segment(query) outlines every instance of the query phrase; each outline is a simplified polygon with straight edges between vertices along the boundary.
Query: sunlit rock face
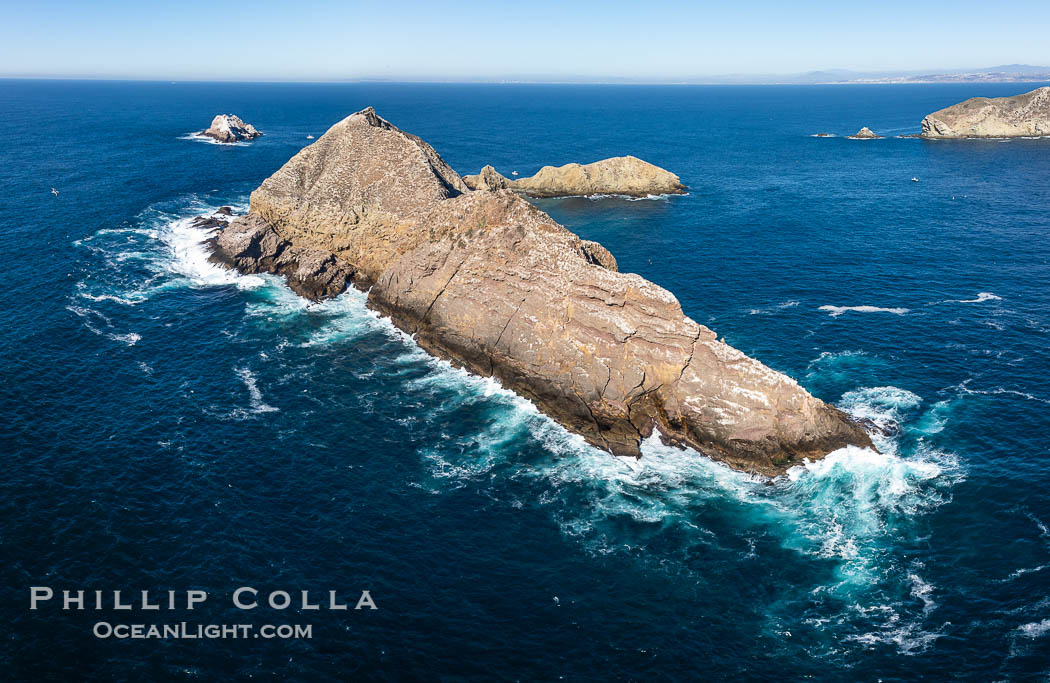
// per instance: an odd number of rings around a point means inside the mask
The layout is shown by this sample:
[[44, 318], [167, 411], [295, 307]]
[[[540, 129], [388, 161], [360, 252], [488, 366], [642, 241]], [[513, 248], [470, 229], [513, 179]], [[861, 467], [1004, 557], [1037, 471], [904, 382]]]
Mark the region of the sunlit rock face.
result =
[[657, 430], [666, 442], [692, 447], [735, 468], [775, 475], [804, 458], [817, 459], [845, 445], [871, 445], [865, 431], [840, 411], [815, 398], [791, 379], [718, 340], [714, 332], [685, 316], [677, 299], [668, 291], [635, 274], [618, 272], [614, 258], [602, 245], [581, 239], [510, 189], [471, 190], [426, 142], [393, 126], [369, 108], [349, 116], [295, 156], [251, 194], [249, 214], [234, 221], [215, 238], [215, 260], [245, 271], [283, 273], [297, 292], [314, 299], [336, 295], [348, 282], [368, 291], [368, 305], [387, 316], [429, 352], [481, 375], [497, 377], [504, 385], [533, 400], [540, 409], [594, 445], [619, 455], [639, 455], [640, 441]]
[[1042, 87], [1030, 92], [1010, 97], [994, 98], [976, 97], [929, 114], [921, 123], [921, 136], [925, 138], [984, 138], [1050, 136], [1050, 87]]

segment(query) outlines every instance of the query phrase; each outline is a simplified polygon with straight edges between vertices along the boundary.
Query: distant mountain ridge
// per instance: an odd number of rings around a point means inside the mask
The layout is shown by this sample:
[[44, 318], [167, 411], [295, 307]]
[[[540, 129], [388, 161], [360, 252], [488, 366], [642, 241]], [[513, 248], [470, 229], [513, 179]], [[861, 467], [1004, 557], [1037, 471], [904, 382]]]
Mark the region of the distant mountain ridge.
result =
[[691, 78], [682, 82], [698, 84], [843, 84], [888, 83], [993, 82], [1050, 82], [1050, 66], [1039, 66], [1019, 64], [1013, 64], [973, 69], [859, 72], [846, 69], [821, 69], [793, 75], [753, 75], [735, 74], [720, 76]]
[[[612, 85], [653, 84], [736, 85], [782, 84], [787, 85], [822, 84], [843, 84], [971, 82], [1050, 82], [1050, 66], [1012, 64], [972, 69], [938, 70], [879, 71], [865, 72], [835, 68], [815, 70], [797, 74], [730, 74], [694, 76], [683, 78], [637, 78], [618, 76], [608, 76], [524, 74], [509, 75], [503, 78], [429, 79], [425, 82], [472, 82], [578, 84], [608, 84]], [[357, 82], [401, 82], [414, 80], [397, 78], [377, 79], [360, 78], [345, 80]]]

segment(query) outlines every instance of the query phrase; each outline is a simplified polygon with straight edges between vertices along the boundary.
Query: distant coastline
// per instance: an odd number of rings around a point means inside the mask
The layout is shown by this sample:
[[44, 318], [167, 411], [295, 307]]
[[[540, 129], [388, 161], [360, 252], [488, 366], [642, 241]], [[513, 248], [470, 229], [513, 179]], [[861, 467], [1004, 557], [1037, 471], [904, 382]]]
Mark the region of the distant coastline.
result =
[[681, 78], [635, 78], [579, 75], [557, 76], [546, 74], [518, 74], [501, 77], [481, 77], [475, 78], [449, 77], [421, 78], [409, 75], [385, 78], [370, 77], [279, 79], [226, 77], [206, 78], [144, 78], [116, 75], [0, 74], [0, 80], [63, 80], [192, 83], [205, 82], [228, 83], [351, 83], [386, 84], [525, 84], [548, 85], [817, 85], [983, 83], [1050, 83], [1050, 67], [1016, 64], [974, 69], [939, 70], [933, 69], [922, 70], [863, 72], [841, 69], [816, 70], [798, 74], [732, 74], [697, 76]]

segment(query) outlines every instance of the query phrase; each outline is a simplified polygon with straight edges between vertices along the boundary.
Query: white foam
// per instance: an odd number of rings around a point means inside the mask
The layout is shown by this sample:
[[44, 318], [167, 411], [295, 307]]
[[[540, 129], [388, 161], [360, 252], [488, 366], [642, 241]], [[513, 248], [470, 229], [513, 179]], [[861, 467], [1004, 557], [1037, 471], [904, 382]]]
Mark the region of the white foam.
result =
[[200, 132], [194, 132], [179, 137], [180, 140], [187, 140], [225, 146], [247, 146], [249, 143], [245, 141], [225, 142], [220, 141], [208, 136], [204, 135]]
[[899, 315], [905, 315], [911, 310], [907, 308], [895, 308], [871, 306], [870, 305], [850, 306], [823, 305], [819, 307], [819, 310], [826, 311], [833, 317], [837, 317], [847, 312], [862, 312], [867, 313], [884, 312]]
[[948, 303], [981, 303], [986, 301], [1001, 300], [1001, 297], [989, 292], [979, 292], [976, 298], [963, 300], [947, 300]]
[[757, 308], [750, 309], [749, 313], [750, 315], [771, 314], [787, 309], [799, 306], [799, 301], [792, 300], [790, 301], [784, 302], [765, 309]]
[[[889, 537], [901, 532], [889, 524], [889, 515], [919, 516], [949, 500], [951, 487], [963, 478], [955, 457], [922, 445], [914, 455], [899, 455], [896, 439], [875, 434], [874, 438], [881, 452], [852, 446], [837, 450], [814, 462], [807, 461], [788, 470], [787, 476], [793, 485], [785, 492], [785, 500], [793, 503], [785, 512], [795, 518], [800, 537], [789, 540], [787, 544], [805, 553], [839, 560], [838, 572], [844, 587], [865, 586], [885, 571], [879, 567], [883, 545]], [[913, 392], [890, 386], [854, 390], [845, 394], [840, 406], [855, 417], [870, 419], [880, 426], [905, 420], [921, 405], [921, 398]], [[917, 582], [918, 573], [913, 568], [907, 579], [914, 597], [931, 597], [930, 592]], [[929, 612], [935, 605], [923, 601]]]
[[1018, 627], [1021, 636], [1032, 639], [1040, 638], [1050, 632], [1050, 618], [1037, 622], [1028, 623]]
[[140, 334], [134, 332], [130, 332], [125, 334], [107, 334], [108, 337], [116, 341], [121, 341], [129, 346], [133, 346], [142, 338]]
[[566, 195], [553, 198], [554, 199], [584, 198], [596, 201], [600, 200], [613, 198], [622, 199], [629, 201], [638, 201], [667, 200], [673, 197], [680, 197], [689, 196], [689, 193], [679, 193], [651, 194], [641, 197], [626, 194], [608, 193], [592, 193], [594, 194]]
[[263, 400], [262, 391], [258, 388], [257, 379], [253, 372], [247, 368], [236, 368], [235, 372], [244, 384], [249, 394], [250, 405], [249, 409], [236, 409], [229, 415], [232, 417], [243, 418], [249, 416], [275, 412], [279, 412], [278, 408], [269, 405]]
[[[133, 295], [126, 297], [110, 294], [93, 295], [85, 291], [78, 291], [78, 296], [82, 297], [89, 300], [97, 302], [102, 301], [111, 301], [125, 305], [136, 305], [146, 300], [146, 297]], [[81, 290], [84, 283], [78, 283], [77, 288]]]
[[97, 335], [132, 346], [142, 339], [141, 335], [135, 332], [119, 333], [102, 329], [91, 321], [100, 322], [108, 328], [114, 327], [110, 319], [99, 311], [71, 305], [65, 308], [80, 317], [85, 328]]
[[881, 386], [858, 389], [844, 393], [839, 403], [841, 408], [855, 417], [870, 420], [881, 429], [893, 429], [899, 426], [906, 414], [920, 406], [922, 402], [921, 397], [910, 391], [893, 386]]
[[870, 449], [853, 446], [848, 446], [831, 453], [819, 460], [790, 468], [786, 475], [801, 488], [822, 486], [824, 482], [835, 480], [849, 482], [848, 495], [865, 508], [873, 504], [883, 509], [916, 512], [926, 501], [910, 499], [910, 495], [919, 493], [921, 483], [939, 477], [943, 471], [942, 465], [933, 460], [915, 459], [905, 459], [893, 453], [880, 453]]
[[1050, 568], [1050, 565], [1045, 564], [1029, 568], [1020, 568], [1012, 572], [1006, 579], [1002, 580], [1004, 582], [1008, 582], [1030, 573], [1034, 573], [1041, 572], [1049, 568]]
[[168, 270], [187, 279], [196, 286], [234, 285], [242, 289], [254, 289], [265, 286], [267, 282], [264, 277], [257, 275], [243, 275], [215, 264], [209, 260], [210, 253], [205, 243], [212, 235], [214, 231], [194, 227], [192, 224], [195, 217], [191, 216], [171, 222], [158, 235], [170, 250], [170, 260], [166, 265]]
[[854, 641], [866, 645], [885, 644], [895, 646], [902, 655], [915, 655], [926, 651], [938, 638], [943, 637], [944, 633], [937, 631], [927, 631], [922, 629], [917, 622], [906, 622], [900, 626], [900, 615], [893, 611], [885, 621], [883, 629], [861, 635], [855, 635], [847, 636], [846, 640]]
[[916, 573], [913, 572], [908, 575], [911, 585], [911, 595], [923, 602], [923, 614], [927, 615], [935, 609], [937, 605], [933, 598], [934, 591], [934, 587], [923, 579]]
[[926, 411], [916, 423], [914, 429], [919, 432], [928, 435], [936, 434], [944, 430], [947, 425], [950, 414], [953, 406], [952, 402], [946, 400], [935, 403]]
[[960, 394], [996, 396], [1007, 395], [1050, 405], [1050, 399], [1040, 397], [1027, 392], [999, 387], [981, 390], [979, 389], [970, 389], [968, 386], [972, 379], [968, 379], [954, 387]]
[[213, 212], [218, 206], [211, 207], [191, 196], [176, 213], [150, 207], [140, 214], [139, 224], [125, 228], [103, 229], [74, 243], [103, 259], [107, 271], [104, 277], [87, 278], [76, 284], [77, 296], [84, 300], [102, 304], [114, 303], [126, 306], [135, 306], [147, 301], [156, 293], [185, 286], [197, 287], [219, 285], [233, 285], [243, 289], [253, 289], [269, 284], [265, 276], [244, 276], [208, 262], [209, 250], [205, 242], [215, 231], [192, 226], [197, 215]]
[[[843, 585], [858, 594], [884, 574], [885, 546], [907, 529], [907, 519], [945, 502], [948, 489], [960, 476], [951, 456], [926, 450], [909, 457], [898, 455], [892, 442], [882, 453], [850, 447], [797, 467], [774, 486], [710, 460], [693, 451], [664, 446], [655, 435], [642, 443], [642, 459], [610, 457], [540, 413], [535, 405], [491, 379], [475, 376], [430, 356], [390, 322], [367, 308], [365, 294], [352, 289], [332, 300], [315, 305], [295, 295], [283, 282], [270, 276], [241, 276], [207, 262], [206, 239], [210, 233], [192, 226], [192, 218], [167, 217], [156, 225], [150, 240], [165, 247], [154, 265], [168, 283], [208, 286], [230, 284], [258, 291], [247, 307], [249, 316], [279, 319], [305, 315], [326, 317], [301, 346], [317, 347], [344, 342], [368, 331], [380, 331], [403, 343], [405, 351], [398, 361], [412, 377], [424, 362], [429, 371], [404, 383], [405, 403], [418, 399], [418, 419], [432, 425], [446, 423], [455, 409], [465, 403], [485, 402], [497, 408], [477, 430], [460, 437], [445, 433], [419, 451], [438, 490], [481, 484], [495, 477], [524, 478], [540, 484], [540, 494], [528, 503], [547, 506], [563, 531], [597, 553], [616, 552], [626, 547], [619, 529], [623, 523], [679, 528], [695, 541], [718, 541], [702, 522], [709, 511], [729, 504], [739, 507], [741, 526], [761, 525], [763, 535], [773, 528], [783, 546], [807, 555], [835, 560]], [[907, 416], [921, 404], [921, 397], [897, 387], [873, 387], [843, 395], [844, 407], [874, 419]], [[900, 617], [896, 626], [877, 633], [904, 651], [916, 650], [937, 637]], [[237, 410], [231, 416], [242, 418], [278, 411], [266, 402], [255, 375], [246, 367], [234, 368], [248, 393], [250, 407]], [[935, 591], [914, 569], [895, 575], [900, 592], [922, 602], [924, 613], [935, 610]], [[543, 447], [527, 449], [533, 459], [525, 463], [508, 459], [531, 439]], [[818, 361], [834, 361], [864, 352], [823, 353]], [[759, 556], [751, 529], [748, 534], [748, 556]], [[139, 296], [120, 291], [112, 296], [137, 301]], [[798, 302], [784, 302], [778, 308], [794, 307]]]

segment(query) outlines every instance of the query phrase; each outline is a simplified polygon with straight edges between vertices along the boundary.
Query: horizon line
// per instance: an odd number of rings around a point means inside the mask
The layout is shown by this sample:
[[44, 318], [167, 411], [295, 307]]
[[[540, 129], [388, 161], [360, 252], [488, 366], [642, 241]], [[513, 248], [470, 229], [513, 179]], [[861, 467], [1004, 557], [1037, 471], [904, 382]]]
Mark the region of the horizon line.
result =
[[[873, 77], [869, 80], [837, 80], [802, 82], [794, 82], [787, 80], [747, 80], [746, 75], [735, 76], [740, 80], [732, 80], [728, 77], [707, 81], [699, 77], [682, 80], [654, 80], [617, 78], [568, 80], [547, 79], [469, 79], [356, 78], [338, 79], [298, 79], [178, 78], [56, 75], [12, 75], [0, 74], [0, 81], [66, 81], [89, 82], [163, 83], [176, 84], [184, 83], [245, 84], [325, 84], [329, 85], [352, 84], [428, 85], [570, 85], [661, 86], [731, 86], [772, 85], [793, 86], [843, 85], [941, 85], [966, 84], [1050, 83], [1050, 67], [1045, 78], [1023, 78], [928, 81], [917, 80], [907, 81], [895, 81], [890, 79], [898, 77]], [[784, 78], [796, 77], [804, 74], [785, 74]], [[929, 76], [948, 75], [943, 73], [928, 73]]]

